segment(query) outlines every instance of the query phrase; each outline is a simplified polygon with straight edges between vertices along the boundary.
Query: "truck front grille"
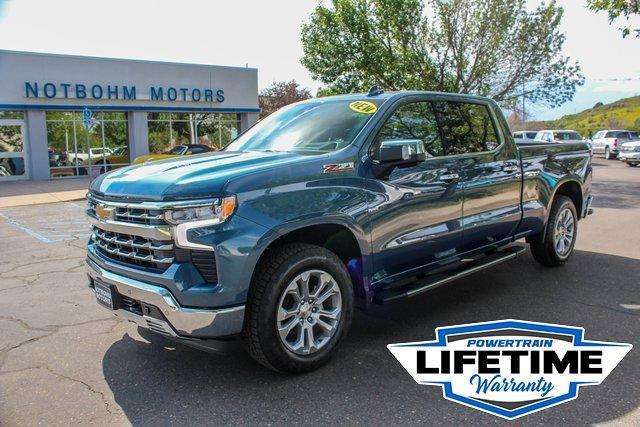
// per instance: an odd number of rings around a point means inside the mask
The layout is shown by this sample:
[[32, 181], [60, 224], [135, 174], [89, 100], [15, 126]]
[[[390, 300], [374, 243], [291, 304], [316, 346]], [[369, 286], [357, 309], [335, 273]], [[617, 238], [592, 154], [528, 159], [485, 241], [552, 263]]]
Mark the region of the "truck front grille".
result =
[[105, 256], [118, 261], [148, 268], [152, 268], [164, 270], [170, 266], [173, 262], [175, 257], [173, 243], [170, 241], [159, 241], [148, 239], [142, 237], [102, 230], [94, 226], [92, 228], [94, 239], [99, 251]]
[[[167, 225], [163, 211], [159, 209], [154, 209], [141, 207], [121, 206], [116, 206], [113, 215], [113, 219], [120, 222], [158, 226]], [[88, 199], [88, 205], [89, 213], [95, 217], [99, 217], [96, 212], [96, 208], [101, 203], [90, 197]]]

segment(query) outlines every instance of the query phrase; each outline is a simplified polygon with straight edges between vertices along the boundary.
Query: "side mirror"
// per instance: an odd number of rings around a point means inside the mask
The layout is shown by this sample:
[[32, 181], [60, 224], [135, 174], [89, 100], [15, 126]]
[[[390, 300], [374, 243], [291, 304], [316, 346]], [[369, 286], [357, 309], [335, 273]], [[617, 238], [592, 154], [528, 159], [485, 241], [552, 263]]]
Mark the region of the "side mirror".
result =
[[426, 159], [423, 144], [421, 140], [387, 140], [381, 142], [378, 159], [381, 164], [393, 164], [399, 166], [416, 164]]

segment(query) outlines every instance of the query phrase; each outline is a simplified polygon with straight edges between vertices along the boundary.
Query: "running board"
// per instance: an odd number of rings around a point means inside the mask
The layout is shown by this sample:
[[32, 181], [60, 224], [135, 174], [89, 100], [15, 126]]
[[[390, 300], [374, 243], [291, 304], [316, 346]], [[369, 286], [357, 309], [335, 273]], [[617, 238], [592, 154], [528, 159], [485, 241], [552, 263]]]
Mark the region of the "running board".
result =
[[387, 304], [412, 297], [427, 291], [477, 272], [494, 266], [506, 261], [516, 258], [517, 255], [525, 250], [525, 246], [515, 245], [500, 250], [491, 254], [462, 264], [452, 269], [442, 272], [433, 274], [398, 288], [393, 289], [383, 290], [373, 295], [373, 303], [378, 304]]

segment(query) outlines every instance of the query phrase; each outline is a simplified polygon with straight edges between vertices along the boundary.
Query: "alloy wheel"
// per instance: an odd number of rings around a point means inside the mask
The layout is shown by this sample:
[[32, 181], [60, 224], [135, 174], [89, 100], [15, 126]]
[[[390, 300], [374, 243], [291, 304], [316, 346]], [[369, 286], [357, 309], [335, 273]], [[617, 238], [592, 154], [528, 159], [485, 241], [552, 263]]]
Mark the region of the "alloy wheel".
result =
[[561, 257], [566, 257], [571, 252], [573, 243], [575, 236], [575, 220], [572, 211], [568, 208], [564, 208], [559, 214], [556, 221], [554, 229], [554, 242], [557, 254]]
[[338, 328], [342, 312], [342, 295], [338, 284], [331, 274], [321, 270], [314, 269], [302, 272], [292, 279], [284, 290], [279, 301], [276, 325], [281, 341], [288, 350], [299, 355], [309, 355], [318, 351], [328, 344]]

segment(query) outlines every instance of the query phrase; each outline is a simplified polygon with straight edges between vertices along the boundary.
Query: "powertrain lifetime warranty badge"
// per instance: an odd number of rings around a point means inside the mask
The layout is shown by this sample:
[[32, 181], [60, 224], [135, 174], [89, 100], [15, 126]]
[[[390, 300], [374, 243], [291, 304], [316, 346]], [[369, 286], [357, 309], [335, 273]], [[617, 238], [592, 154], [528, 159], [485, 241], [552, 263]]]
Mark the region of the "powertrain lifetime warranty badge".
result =
[[436, 329], [437, 341], [391, 344], [387, 347], [414, 379], [420, 384], [441, 386], [446, 399], [508, 419], [513, 419], [575, 399], [581, 386], [598, 385], [605, 379], [631, 349], [631, 344], [583, 340], [584, 328], [515, 320], [502, 320], [480, 323], [442, 327]]

